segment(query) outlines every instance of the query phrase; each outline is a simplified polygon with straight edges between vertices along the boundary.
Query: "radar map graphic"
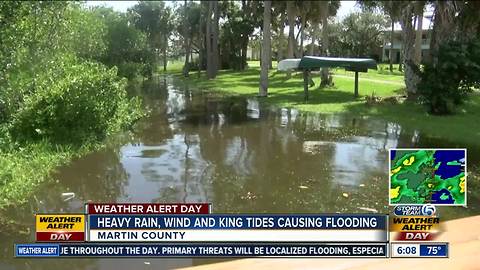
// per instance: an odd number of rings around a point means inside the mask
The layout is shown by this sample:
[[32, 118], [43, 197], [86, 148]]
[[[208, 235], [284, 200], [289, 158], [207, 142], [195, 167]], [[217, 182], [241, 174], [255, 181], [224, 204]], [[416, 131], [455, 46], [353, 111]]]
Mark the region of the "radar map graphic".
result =
[[466, 149], [390, 149], [390, 204], [430, 204], [453, 205], [466, 205]]

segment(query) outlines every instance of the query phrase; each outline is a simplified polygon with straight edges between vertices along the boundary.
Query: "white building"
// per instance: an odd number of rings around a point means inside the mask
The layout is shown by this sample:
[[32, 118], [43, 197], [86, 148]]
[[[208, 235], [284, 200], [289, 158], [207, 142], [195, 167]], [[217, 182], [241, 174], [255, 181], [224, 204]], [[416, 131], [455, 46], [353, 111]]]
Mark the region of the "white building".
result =
[[[389, 62], [390, 52], [391, 49], [393, 53], [393, 63], [399, 63], [401, 60], [401, 49], [403, 44], [402, 35], [402, 31], [400, 26], [398, 23], [394, 25], [393, 49], [390, 43], [390, 30], [385, 31], [385, 39], [384, 43], [382, 47], [382, 62]], [[431, 20], [433, 16], [429, 15], [423, 17], [422, 26], [422, 40], [421, 45], [422, 61], [428, 61], [430, 58], [430, 44], [433, 24]]]

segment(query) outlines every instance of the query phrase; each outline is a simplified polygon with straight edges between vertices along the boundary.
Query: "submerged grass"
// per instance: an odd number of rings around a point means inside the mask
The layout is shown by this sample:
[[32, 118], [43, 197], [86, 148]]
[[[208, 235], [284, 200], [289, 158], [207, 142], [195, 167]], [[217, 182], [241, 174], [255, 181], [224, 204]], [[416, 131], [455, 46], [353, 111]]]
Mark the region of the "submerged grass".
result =
[[[322, 89], [318, 88], [320, 80], [318, 73], [313, 75], [316, 87], [311, 88], [309, 101], [305, 102], [303, 96], [303, 79], [300, 73], [293, 73], [291, 78], [287, 80], [284, 73], [277, 72], [274, 67], [269, 74], [269, 97], [260, 99], [262, 103], [295, 108], [305, 111], [324, 113], [342, 113], [369, 116], [382, 119], [400, 124], [405, 129], [418, 131], [434, 138], [450, 141], [454, 145], [462, 146], [466, 144], [480, 146], [480, 129], [477, 122], [480, 116], [480, 93], [473, 93], [468, 101], [459, 108], [456, 114], [448, 116], [437, 116], [428, 114], [422, 105], [410, 102], [405, 102], [401, 104], [384, 104], [369, 106], [365, 105], [365, 96], [373, 94], [382, 97], [404, 94], [403, 75], [394, 73], [390, 74], [387, 70], [372, 71], [360, 74], [359, 87], [360, 97], [355, 98], [353, 94], [354, 83], [353, 73], [340, 70], [334, 70], [334, 75], [343, 75], [334, 77], [335, 86]], [[196, 71], [191, 73], [187, 81], [197, 88], [218, 91], [232, 95], [239, 95], [249, 97], [255, 97], [258, 92], [260, 71], [257, 62], [249, 62], [249, 69], [242, 71], [221, 70], [215, 79], [207, 80], [203, 72], [199, 78]], [[181, 77], [181, 64], [169, 66], [169, 73]]]
[[45, 141], [30, 143], [24, 146], [14, 149], [0, 149], [0, 193], [2, 196], [0, 200], [0, 211], [8, 207], [19, 205], [25, 203], [35, 193], [42, 183], [46, 182], [56, 167], [68, 163], [72, 158], [79, 157], [91, 151], [101, 148], [103, 145], [99, 143], [88, 143], [77, 147], [53, 144]]

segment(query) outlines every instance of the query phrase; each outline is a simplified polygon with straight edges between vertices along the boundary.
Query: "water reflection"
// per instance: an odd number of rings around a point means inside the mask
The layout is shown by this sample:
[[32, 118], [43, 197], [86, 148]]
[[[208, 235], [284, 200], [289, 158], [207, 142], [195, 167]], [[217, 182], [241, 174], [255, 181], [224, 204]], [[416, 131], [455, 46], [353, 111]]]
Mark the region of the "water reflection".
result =
[[[388, 195], [387, 154], [390, 147], [457, 147], [456, 145], [422, 136], [418, 131], [404, 129], [396, 123], [374, 120], [361, 116], [327, 115], [304, 113], [294, 109], [262, 107], [256, 99], [226, 98], [189, 88], [187, 84], [164, 77], [152, 82], [146, 82], [143, 92], [143, 102], [152, 115], [139, 122], [127, 143], [90, 154], [58, 170], [54, 177], [58, 182], [45, 185], [24, 211], [12, 210], [8, 217], [22, 228], [22, 234], [5, 228], [1, 237], [4, 260], [2, 268], [27, 269], [34, 264], [32, 260], [11, 260], [12, 242], [33, 241], [33, 212], [81, 212], [84, 202], [90, 200], [101, 202], [173, 202], [213, 202], [214, 212], [298, 213], [341, 212], [388, 212]], [[154, 260], [120, 260], [62, 260], [62, 264], [46, 259], [38, 268], [62, 269], [65, 262], [72, 263], [74, 269], [121, 269], [125, 267], [140, 269], [152, 268], [161, 269], [190, 265], [194, 262], [190, 259]], [[441, 213], [446, 219], [480, 213], [479, 205], [474, 203], [467, 208], [442, 209]], [[475, 151], [469, 151], [469, 165], [478, 165], [480, 161]], [[478, 194], [469, 191], [469, 202], [479, 201]], [[65, 201], [61, 193], [75, 193], [75, 198]]]

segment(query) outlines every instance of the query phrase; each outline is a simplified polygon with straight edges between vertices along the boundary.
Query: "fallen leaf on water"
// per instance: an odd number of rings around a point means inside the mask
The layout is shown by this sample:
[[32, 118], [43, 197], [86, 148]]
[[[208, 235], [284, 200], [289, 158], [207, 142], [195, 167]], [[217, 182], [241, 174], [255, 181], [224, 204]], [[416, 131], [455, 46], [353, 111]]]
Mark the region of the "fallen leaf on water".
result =
[[300, 185], [299, 188], [302, 189], [308, 189], [309, 187], [308, 186]]
[[343, 193], [342, 196], [346, 198], [348, 198], [349, 194], [348, 196], [348, 193]]

